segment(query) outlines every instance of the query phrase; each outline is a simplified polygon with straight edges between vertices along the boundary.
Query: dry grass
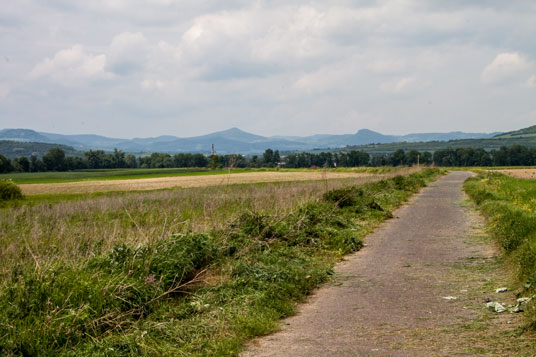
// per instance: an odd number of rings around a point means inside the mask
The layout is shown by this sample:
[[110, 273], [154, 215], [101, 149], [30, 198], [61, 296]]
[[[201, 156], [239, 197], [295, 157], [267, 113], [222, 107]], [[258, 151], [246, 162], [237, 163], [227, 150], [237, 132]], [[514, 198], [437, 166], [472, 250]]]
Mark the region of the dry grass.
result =
[[[53, 204], [45, 203], [0, 209], [0, 281], [8, 278], [14, 267], [35, 264], [37, 270], [59, 261], [69, 264], [103, 253], [119, 243], [125, 243], [130, 245], [143, 244], [166, 237], [170, 234], [188, 231], [199, 232], [221, 228], [245, 211], [263, 211], [271, 213], [283, 213], [306, 201], [320, 197], [326, 190], [348, 185], [370, 182], [416, 171], [406, 168], [382, 175], [349, 174], [350, 178], [326, 179], [332, 177], [346, 176], [329, 173], [322, 178], [321, 173], [290, 175], [264, 175], [269, 173], [264, 173], [263, 179], [274, 178], [313, 178], [313, 181], [295, 182], [264, 183], [245, 185], [227, 185], [146, 192], [117, 193], [100, 197], [66, 201]], [[206, 177], [194, 177], [191, 179], [200, 181]], [[215, 180], [222, 180], [219, 175]]]
[[280, 182], [334, 179], [364, 177], [369, 177], [374, 175], [367, 173], [343, 172], [338, 172], [320, 171], [298, 172], [253, 172], [224, 175], [190, 176], [166, 177], [140, 179], [122, 180], [108, 180], [58, 183], [34, 184], [23, 184], [19, 185], [25, 195], [48, 194], [85, 193], [119, 191], [135, 191], [152, 190], [177, 187], [185, 188], [200, 187], [234, 184], [244, 184], [266, 182]]
[[503, 170], [493, 170], [494, 172], [498, 172], [512, 176], [517, 178], [521, 178], [536, 179], [536, 169], [505, 169]]

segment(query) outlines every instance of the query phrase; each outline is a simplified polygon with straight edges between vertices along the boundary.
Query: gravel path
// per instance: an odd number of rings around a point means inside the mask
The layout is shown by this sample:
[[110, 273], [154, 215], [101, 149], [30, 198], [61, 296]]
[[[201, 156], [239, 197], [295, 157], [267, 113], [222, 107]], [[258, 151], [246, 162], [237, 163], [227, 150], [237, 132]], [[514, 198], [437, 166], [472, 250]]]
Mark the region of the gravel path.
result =
[[497, 316], [485, 311], [485, 296], [513, 300], [513, 295], [495, 295], [494, 285], [502, 283], [489, 278], [490, 271], [486, 268], [494, 265], [494, 250], [481, 238], [474, 238], [482, 230], [482, 220], [464, 203], [465, 197], [461, 188], [464, 180], [472, 174], [465, 172], [454, 172], [433, 183], [417, 195], [406, 205], [395, 212], [395, 216], [366, 238], [367, 247], [351, 256], [336, 267], [336, 281], [318, 290], [307, 303], [301, 306], [297, 315], [283, 321], [281, 331], [259, 339], [249, 345], [243, 356], [351, 356], [386, 355], [393, 356], [470, 355], [514, 353], [502, 342], [496, 343], [486, 335], [491, 330], [501, 334], [508, 333], [508, 328], [519, 323], [519, 315], [505, 314]]

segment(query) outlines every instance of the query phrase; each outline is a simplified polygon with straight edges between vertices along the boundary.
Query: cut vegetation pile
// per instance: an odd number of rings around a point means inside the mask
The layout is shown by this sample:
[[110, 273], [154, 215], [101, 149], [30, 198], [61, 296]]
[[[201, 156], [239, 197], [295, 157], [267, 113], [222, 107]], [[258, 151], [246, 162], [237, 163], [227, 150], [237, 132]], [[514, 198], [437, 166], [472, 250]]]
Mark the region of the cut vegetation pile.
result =
[[[292, 313], [297, 302], [331, 276], [334, 263], [343, 255], [360, 249], [362, 237], [380, 222], [391, 215], [391, 211], [438, 174], [438, 170], [426, 169], [418, 173], [359, 185], [343, 185], [283, 210], [234, 210], [234, 218], [223, 221], [212, 229], [185, 229], [180, 233], [168, 235], [162, 227], [161, 237], [150, 238], [136, 244], [125, 241], [109, 249], [86, 247], [87, 254], [76, 259], [66, 254], [63, 259], [52, 259], [56, 246], [42, 252], [51, 258], [44, 261], [27, 243], [18, 262], [12, 258], [10, 268], [3, 268], [0, 295], [0, 355], [13, 355], [226, 355], [239, 353], [244, 340], [275, 330], [278, 319]], [[9, 257], [18, 248], [3, 241], [2, 256]], [[29, 213], [29, 208], [20, 208], [20, 225]], [[142, 231], [141, 225], [127, 212], [132, 224]], [[24, 227], [18, 227], [20, 233], [28, 235]], [[76, 245], [76, 250], [84, 250], [83, 246]]]
[[[465, 190], [476, 203], [483, 214], [487, 219], [489, 228], [496, 240], [504, 250], [507, 260], [512, 267], [520, 289], [519, 296], [531, 296], [536, 294], [536, 181], [527, 179], [511, 177], [498, 173], [491, 172], [468, 180], [465, 184]], [[529, 312], [529, 325], [536, 330], [536, 313], [533, 298]]]

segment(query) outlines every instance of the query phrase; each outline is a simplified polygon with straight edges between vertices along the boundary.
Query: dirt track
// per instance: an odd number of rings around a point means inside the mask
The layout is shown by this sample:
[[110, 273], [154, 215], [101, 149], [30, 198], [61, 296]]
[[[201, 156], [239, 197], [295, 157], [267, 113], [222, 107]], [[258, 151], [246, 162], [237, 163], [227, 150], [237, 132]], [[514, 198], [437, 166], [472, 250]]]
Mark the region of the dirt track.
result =
[[367, 247], [351, 256], [337, 267], [336, 282], [322, 288], [305, 304], [301, 306], [297, 315], [285, 320], [281, 331], [253, 342], [242, 356], [367, 356], [371, 355], [392, 356], [513, 355], [534, 355], [534, 340], [512, 339], [511, 332], [519, 323], [520, 314], [498, 314], [486, 311], [484, 298], [490, 297], [504, 303], [512, 303], [514, 299], [512, 292], [496, 294], [494, 289], [504, 283], [502, 266], [494, 263], [494, 250], [481, 234], [482, 221], [467, 204], [462, 204], [464, 197], [460, 186], [470, 173], [456, 172], [441, 179], [427, 188], [407, 205], [395, 212], [395, 217], [366, 238]]
[[104, 192], [117, 191], [134, 191], [151, 190], [176, 187], [188, 188], [232, 184], [241, 184], [267, 182], [297, 181], [331, 179], [340, 178], [351, 178], [370, 177], [375, 175], [363, 173], [311, 171], [312, 172], [255, 172], [226, 175], [184, 176], [167, 177], [140, 179], [120, 180], [109, 180], [85, 181], [62, 183], [30, 184], [20, 184], [19, 186], [25, 195], [46, 194], [79, 193]]

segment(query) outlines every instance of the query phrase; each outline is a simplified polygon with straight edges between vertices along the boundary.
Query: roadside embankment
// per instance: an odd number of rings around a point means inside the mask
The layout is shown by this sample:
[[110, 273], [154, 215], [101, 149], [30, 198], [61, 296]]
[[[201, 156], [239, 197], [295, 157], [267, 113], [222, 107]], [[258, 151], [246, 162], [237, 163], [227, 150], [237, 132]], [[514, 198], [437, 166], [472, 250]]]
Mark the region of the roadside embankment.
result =
[[[512, 177], [497, 173], [491, 172], [468, 179], [464, 186], [466, 191], [478, 207], [487, 220], [488, 228], [502, 249], [509, 265], [514, 273], [514, 278], [519, 290], [519, 296], [534, 296], [536, 292], [536, 181], [528, 179]], [[535, 298], [529, 303], [528, 318], [529, 327], [536, 328]]]

